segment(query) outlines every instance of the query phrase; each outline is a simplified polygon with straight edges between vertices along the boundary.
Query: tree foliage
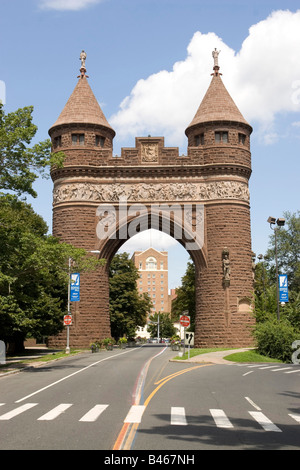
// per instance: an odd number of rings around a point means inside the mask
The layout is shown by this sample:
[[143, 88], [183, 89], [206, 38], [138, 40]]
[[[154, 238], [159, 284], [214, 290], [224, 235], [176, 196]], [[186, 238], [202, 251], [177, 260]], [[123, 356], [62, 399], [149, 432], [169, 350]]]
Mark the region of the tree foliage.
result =
[[138, 271], [133, 262], [129, 257], [128, 253], [116, 254], [111, 263], [109, 270], [109, 282], [110, 292], [109, 296], [110, 304], [111, 333], [116, 339], [125, 335], [131, 338], [135, 337], [135, 332], [138, 327], [143, 327], [146, 323], [147, 316], [152, 306], [151, 298], [146, 294], [139, 295], [137, 287], [137, 280], [139, 277]]
[[38, 196], [33, 188], [33, 184], [38, 175], [49, 176], [48, 168], [53, 165], [61, 166], [64, 159], [63, 151], [55, 154], [51, 154], [51, 142], [49, 138], [30, 147], [29, 146], [37, 131], [37, 126], [33, 124], [33, 107], [31, 106], [20, 108], [17, 111], [5, 114], [3, 106], [0, 102], [0, 190], [9, 191], [13, 191], [19, 196], [23, 194], [29, 194], [34, 197]]
[[286, 224], [284, 227], [276, 228], [278, 269], [279, 274], [287, 274], [288, 280], [289, 302], [280, 306], [280, 320], [277, 319], [277, 295], [275, 259], [275, 234], [270, 235], [270, 246], [262, 262], [257, 263], [255, 271], [255, 308], [256, 326], [254, 332], [254, 336], [257, 342], [258, 351], [262, 354], [288, 362], [290, 362], [292, 354], [292, 345], [293, 341], [300, 338], [300, 210], [295, 215], [285, 211]]
[[153, 338], [158, 336], [158, 315], [159, 317], [159, 337], [162, 338], [169, 338], [173, 336], [176, 332], [176, 328], [174, 327], [173, 322], [171, 318], [169, 313], [164, 312], [164, 313], [158, 312], [160, 313], [155, 313], [149, 317], [150, 322], [154, 322], [153, 323], [149, 323], [147, 327], [148, 332], [150, 332], [150, 336]]
[[[286, 274], [288, 275], [289, 287], [292, 290], [300, 291], [300, 210], [293, 214], [287, 211], [284, 215], [286, 221], [284, 227], [276, 228], [277, 244], [277, 251], [278, 267], [279, 273]], [[275, 234], [270, 235], [270, 247], [267, 252], [265, 257], [267, 266], [269, 269], [274, 281], [275, 281]]]
[[24, 339], [28, 336], [38, 338], [57, 334], [62, 328], [63, 314], [67, 312], [68, 261], [71, 257], [76, 266], [76, 270], [81, 271], [95, 269], [97, 262], [94, 258], [87, 257], [85, 250], [75, 248], [65, 243], [61, 243], [55, 238], [47, 234], [48, 229], [46, 224], [42, 218], [34, 212], [31, 206], [12, 195], [0, 195], [0, 331], [1, 339], [8, 343], [13, 343], [17, 345], [17, 349], [22, 349]]

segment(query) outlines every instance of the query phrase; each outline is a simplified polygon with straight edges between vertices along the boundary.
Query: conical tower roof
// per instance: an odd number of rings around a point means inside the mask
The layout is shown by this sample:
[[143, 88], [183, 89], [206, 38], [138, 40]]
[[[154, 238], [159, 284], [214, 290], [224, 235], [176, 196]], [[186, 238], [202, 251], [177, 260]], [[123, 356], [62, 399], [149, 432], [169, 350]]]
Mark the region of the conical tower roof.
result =
[[215, 62], [214, 71], [212, 79], [209, 87], [192, 121], [186, 130], [186, 134], [190, 128], [200, 124], [211, 122], [226, 121], [241, 123], [251, 127], [239, 110], [223, 83], [219, 71], [219, 67]]
[[66, 124], [90, 124], [103, 126], [111, 130], [115, 136], [115, 132], [111, 127], [107, 121], [96, 98], [95, 97], [85, 74], [85, 66], [80, 69], [81, 74], [77, 83], [73, 91], [61, 113], [55, 123], [50, 127], [49, 133], [54, 127]]

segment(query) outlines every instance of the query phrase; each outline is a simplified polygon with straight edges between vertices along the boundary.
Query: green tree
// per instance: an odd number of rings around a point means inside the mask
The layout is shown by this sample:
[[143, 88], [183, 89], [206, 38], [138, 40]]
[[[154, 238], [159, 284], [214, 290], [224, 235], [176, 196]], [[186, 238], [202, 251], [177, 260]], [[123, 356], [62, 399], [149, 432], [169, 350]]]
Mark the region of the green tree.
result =
[[[300, 210], [293, 214], [288, 211], [285, 211], [284, 216], [286, 221], [285, 226], [276, 229], [277, 237], [277, 251], [278, 267], [279, 273], [286, 274], [288, 275], [289, 290], [300, 291]], [[273, 280], [275, 283], [275, 236], [273, 233], [270, 237], [270, 247], [267, 252], [266, 257], [270, 274], [273, 276]]]
[[1, 195], [0, 200], [0, 329], [1, 339], [10, 344], [14, 344], [17, 351], [23, 350], [23, 340], [28, 336], [37, 337], [55, 335], [62, 329], [62, 321], [63, 315], [66, 311], [68, 276], [68, 262], [69, 256], [73, 259], [79, 271], [95, 269], [98, 260], [87, 256], [85, 250], [75, 248], [70, 245], [62, 243], [47, 233], [48, 229], [46, 224], [42, 218], [34, 212], [31, 206], [11, 195]]
[[12, 191], [19, 195], [28, 194], [36, 198], [37, 194], [33, 188], [33, 184], [40, 173], [43, 177], [49, 175], [48, 168], [53, 165], [61, 166], [65, 156], [62, 151], [55, 154], [51, 154], [51, 142], [49, 138], [30, 147], [29, 146], [37, 131], [37, 126], [33, 124], [33, 107], [30, 106], [18, 109], [17, 111], [5, 114], [3, 106], [0, 102], [0, 190]]
[[135, 337], [135, 332], [137, 327], [143, 327], [146, 323], [147, 316], [152, 306], [151, 300], [147, 294], [139, 295], [137, 287], [137, 280], [139, 277], [138, 271], [133, 262], [129, 257], [128, 253], [116, 254], [111, 263], [109, 270], [109, 283], [110, 291], [109, 295], [111, 326], [112, 335], [116, 338], [126, 335], [129, 337]]
[[170, 317], [170, 313], [163, 313], [159, 312], [154, 314], [149, 317], [149, 321], [154, 322], [154, 324], [149, 323], [147, 327], [148, 333], [149, 331], [152, 338], [157, 337], [158, 333], [158, 324], [157, 326], [158, 318], [158, 314], [159, 316], [159, 332], [160, 338], [169, 338], [175, 334], [176, 330]]
[[187, 265], [186, 271], [182, 279], [182, 283], [181, 287], [177, 288], [176, 291], [177, 297], [172, 303], [172, 321], [178, 321], [180, 316], [184, 311], [188, 311], [188, 314], [191, 318], [191, 322], [190, 328], [192, 332], [194, 330], [195, 322], [195, 267], [193, 262], [189, 261]]

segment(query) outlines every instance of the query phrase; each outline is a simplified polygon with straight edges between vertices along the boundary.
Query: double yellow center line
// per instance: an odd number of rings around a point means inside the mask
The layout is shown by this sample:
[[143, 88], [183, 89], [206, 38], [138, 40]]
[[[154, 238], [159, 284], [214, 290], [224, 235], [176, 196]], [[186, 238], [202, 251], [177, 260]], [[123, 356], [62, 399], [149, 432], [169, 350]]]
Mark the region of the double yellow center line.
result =
[[[130, 423], [126, 422], [123, 426], [115, 443], [112, 450], [128, 450], [130, 449], [139, 425], [139, 423]], [[144, 403], [144, 408], [145, 410], [153, 397], [161, 387], [171, 380], [185, 373], [190, 372], [199, 368], [207, 366], [212, 364], [204, 364], [196, 366], [187, 368], [176, 372], [154, 383], [157, 387], [152, 391]]]

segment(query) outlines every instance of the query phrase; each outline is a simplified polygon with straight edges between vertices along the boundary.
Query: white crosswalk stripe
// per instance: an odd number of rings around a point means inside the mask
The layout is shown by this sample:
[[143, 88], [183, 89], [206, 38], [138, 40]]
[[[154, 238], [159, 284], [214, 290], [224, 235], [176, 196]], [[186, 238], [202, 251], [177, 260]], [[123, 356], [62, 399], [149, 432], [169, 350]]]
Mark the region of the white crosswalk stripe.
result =
[[220, 409], [210, 409], [210, 412], [214, 420], [217, 427], [224, 428], [233, 428], [233, 426], [229, 419], [227, 417], [224, 411]]
[[95, 405], [92, 409], [87, 412], [79, 421], [84, 422], [92, 422], [96, 421], [99, 416], [103, 413], [109, 405]]
[[52, 420], [56, 418], [70, 407], [73, 405], [71, 404], [60, 404], [45, 414], [38, 418], [38, 420]]
[[274, 423], [261, 412], [255, 411], [249, 411], [249, 414], [263, 427], [266, 431], [281, 432], [283, 431], [277, 427]]
[[6, 413], [5, 414], [0, 416], [0, 420], [9, 420], [22, 413], [28, 410], [29, 409], [34, 407], [38, 405], [37, 403], [28, 403], [18, 407], [11, 411]]
[[288, 415], [298, 423], [300, 423], [300, 414], [290, 414]]
[[[265, 431], [282, 432], [282, 430], [268, 418], [265, 414], [260, 411], [249, 411], [247, 412]], [[215, 424], [218, 428], [231, 429], [235, 427], [227, 416], [224, 410], [220, 409], [209, 409], [209, 412]], [[53, 421], [64, 413], [70, 408], [76, 405], [68, 403], [61, 403], [50, 410], [38, 418], [37, 421]], [[186, 417], [186, 411], [185, 407], [171, 406], [170, 423], [173, 426], [188, 426], [188, 420]], [[85, 413], [78, 421], [89, 423], [95, 422], [109, 406], [108, 404], [97, 404]], [[14, 418], [39, 405], [38, 403], [26, 403], [5, 413], [0, 416], [0, 420], [7, 421]], [[143, 414], [145, 410], [145, 406], [141, 405], [133, 405], [130, 409], [124, 421], [126, 423], [141, 423]], [[300, 424], [300, 414], [293, 413], [287, 415], [293, 420]], [[261, 409], [246, 396], [247, 401], [251, 404], [258, 410]], [[0, 403], [0, 406], [4, 406], [6, 403]], [[193, 425], [196, 423], [193, 420]]]
[[185, 408], [183, 407], [171, 407], [171, 425], [187, 425], [186, 417], [185, 412]]

